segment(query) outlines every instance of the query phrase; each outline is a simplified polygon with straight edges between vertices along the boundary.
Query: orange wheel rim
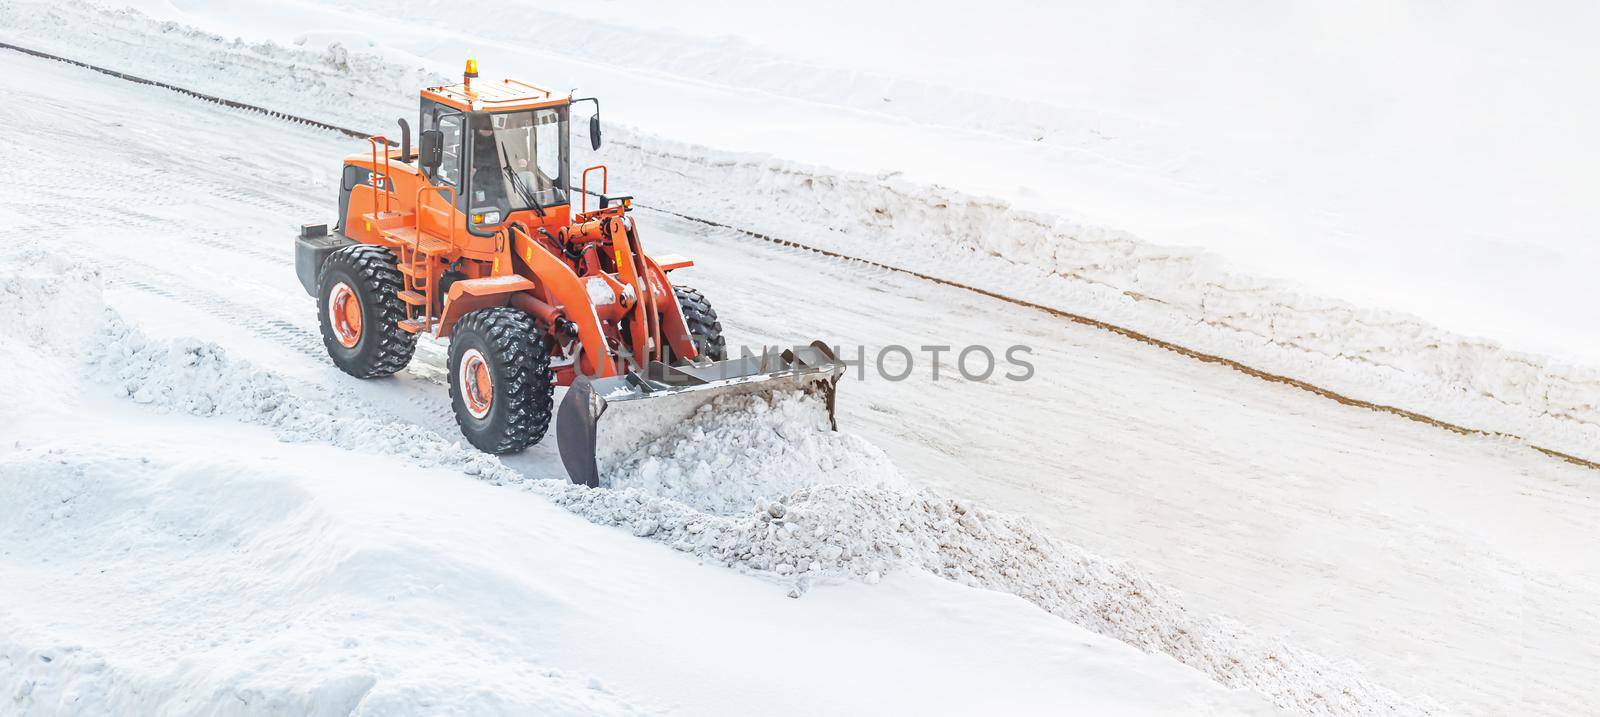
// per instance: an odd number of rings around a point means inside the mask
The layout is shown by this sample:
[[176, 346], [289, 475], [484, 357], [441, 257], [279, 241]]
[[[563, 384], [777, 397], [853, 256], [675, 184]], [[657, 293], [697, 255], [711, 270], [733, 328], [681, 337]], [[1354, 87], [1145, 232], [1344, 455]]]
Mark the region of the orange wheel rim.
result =
[[328, 319], [336, 338], [343, 347], [354, 348], [361, 340], [362, 322], [362, 312], [359, 299], [348, 284], [340, 282], [331, 289], [328, 304]]
[[469, 413], [475, 418], [481, 419], [487, 416], [492, 406], [493, 396], [493, 382], [487, 361], [478, 349], [468, 349], [462, 356], [459, 372], [460, 391], [465, 405]]

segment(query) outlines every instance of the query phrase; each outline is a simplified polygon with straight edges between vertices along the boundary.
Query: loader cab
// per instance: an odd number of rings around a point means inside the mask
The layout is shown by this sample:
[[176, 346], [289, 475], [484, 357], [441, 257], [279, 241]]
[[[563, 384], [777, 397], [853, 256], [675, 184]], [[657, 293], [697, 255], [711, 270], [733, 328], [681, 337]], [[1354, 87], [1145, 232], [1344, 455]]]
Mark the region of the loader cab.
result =
[[541, 210], [567, 204], [569, 191], [569, 145], [567, 129], [567, 106], [559, 106], [495, 113], [472, 112], [466, 115], [463, 159], [466, 201], [474, 213], [494, 207], [502, 211], [502, 215], [536, 208]]
[[462, 84], [423, 90], [419, 110], [419, 168], [431, 183], [455, 188], [457, 207], [476, 225], [497, 225], [515, 213], [530, 211], [542, 217], [549, 209], [567, 206], [571, 199], [569, 116], [570, 101], [529, 85], [507, 80], [473, 87], [467, 77]]

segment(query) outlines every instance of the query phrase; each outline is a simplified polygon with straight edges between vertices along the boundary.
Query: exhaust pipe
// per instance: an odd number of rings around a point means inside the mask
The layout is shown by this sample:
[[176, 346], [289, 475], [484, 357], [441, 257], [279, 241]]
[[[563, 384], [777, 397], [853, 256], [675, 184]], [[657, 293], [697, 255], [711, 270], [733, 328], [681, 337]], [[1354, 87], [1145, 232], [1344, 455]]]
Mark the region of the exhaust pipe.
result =
[[400, 158], [402, 162], [410, 161], [411, 154], [410, 149], [411, 145], [410, 140], [410, 128], [408, 122], [403, 118], [398, 118], [398, 123], [400, 128], [401, 140], [400, 146], [401, 152]]

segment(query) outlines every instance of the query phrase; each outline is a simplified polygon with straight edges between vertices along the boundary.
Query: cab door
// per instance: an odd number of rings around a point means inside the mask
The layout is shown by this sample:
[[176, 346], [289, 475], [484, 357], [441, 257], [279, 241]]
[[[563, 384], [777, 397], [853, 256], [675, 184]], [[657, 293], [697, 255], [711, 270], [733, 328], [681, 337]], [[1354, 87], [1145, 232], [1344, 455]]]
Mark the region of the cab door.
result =
[[450, 202], [451, 197], [462, 192], [461, 182], [463, 175], [464, 116], [458, 112], [438, 115], [434, 125], [441, 133], [442, 162], [428, 178], [435, 187], [448, 187], [448, 190], [431, 190], [423, 192], [418, 205], [417, 213], [418, 227], [422, 232], [441, 237], [450, 237], [452, 224], [457, 224], [456, 241], [459, 246], [467, 236], [460, 228], [455, 209]]

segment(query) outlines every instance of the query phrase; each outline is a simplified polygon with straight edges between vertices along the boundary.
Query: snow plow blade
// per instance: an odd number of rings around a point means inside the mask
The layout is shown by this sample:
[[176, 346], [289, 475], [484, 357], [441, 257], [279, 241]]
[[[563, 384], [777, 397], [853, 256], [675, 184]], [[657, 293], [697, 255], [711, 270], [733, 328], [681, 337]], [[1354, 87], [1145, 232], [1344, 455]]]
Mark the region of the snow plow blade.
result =
[[[825, 400], [830, 423], [837, 429], [834, 413], [836, 385], [845, 367], [821, 341], [790, 350], [767, 349], [761, 354], [707, 363], [672, 366], [652, 361], [644, 371], [596, 379], [578, 376], [568, 389], [557, 414], [557, 442], [562, 461], [573, 483], [598, 488], [602, 464], [610, 457], [621, 456], [660, 436], [695, 413], [699, 407], [723, 395], [801, 390]], [[607, 414], [608, 409], [619, 404], [627, 408]]]

